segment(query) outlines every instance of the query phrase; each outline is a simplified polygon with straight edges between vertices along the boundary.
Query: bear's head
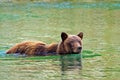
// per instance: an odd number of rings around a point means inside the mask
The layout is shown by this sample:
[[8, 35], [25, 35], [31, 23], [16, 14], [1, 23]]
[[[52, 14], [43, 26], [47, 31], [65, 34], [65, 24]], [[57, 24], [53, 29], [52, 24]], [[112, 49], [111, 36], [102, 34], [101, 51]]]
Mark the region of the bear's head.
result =
[[57, 53], [60, 54], [72, 54], [70, 53], [74, 54], [77, 54], [81, 52], [82, 48], [82, 42], [83, 36], [83, 32], [81, 32], [77, 35], [69, 35], [64, 32], [61, 33], [61, 38], [62, 40], [59, 44], [57, 49]]

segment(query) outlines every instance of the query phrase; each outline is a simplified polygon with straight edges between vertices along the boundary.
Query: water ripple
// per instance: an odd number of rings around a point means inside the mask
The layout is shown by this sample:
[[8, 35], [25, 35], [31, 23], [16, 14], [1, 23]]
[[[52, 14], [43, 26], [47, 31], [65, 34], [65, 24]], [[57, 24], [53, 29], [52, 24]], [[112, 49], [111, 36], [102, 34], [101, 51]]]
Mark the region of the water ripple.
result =
[[120, 9], [120, 3], [114, 2], [113, 3], [107, 2], [93, 2], [95, 3], [91, 2], [92, 3], [84, 2], [75, 3], [69, 2], [62, 2], [60, 3], [56, 2], [52, 3], [44, 2], [34, 2], [30, 3], [28, 2], [24, 4], [26, 5], [22, 5], [22, 6], [18, 4], [15, 4], [11, 2], [11, 3], [6, 4], [8, 3], [4, 4], [0, 3], [0, 7], [5, 7], [9, 6], [10, 7], [21, 8], [22, 7], [24, 9], [33, 8], [34, 7], [38, 7], [39, 9], [39, 7], [48, 9], [51, 8], [63, 9], [78, 8], [97, 8], [112, 9]]

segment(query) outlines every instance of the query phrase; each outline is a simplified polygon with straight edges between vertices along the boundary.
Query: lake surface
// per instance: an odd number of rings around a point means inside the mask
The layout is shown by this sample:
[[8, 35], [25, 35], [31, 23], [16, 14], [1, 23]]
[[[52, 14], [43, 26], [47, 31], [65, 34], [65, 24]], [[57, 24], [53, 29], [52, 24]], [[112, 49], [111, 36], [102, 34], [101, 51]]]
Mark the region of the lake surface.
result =
[[[62, 2], [49, 2], [51, 3], [45, 2], [27, 2], [21, 3], [23, 2], [0, 2], [0, 66], [0, 80], [56, 80], [119, 80], [120, 78], [120, 3], [118, 2]], [[30, 40], [37, 41], [43, 41], [47, 43], [58, 42], [61, 40], [60, 36], [61, 32], [66, 32], [69, 34], [77, 34], [82, 31], [84, 33], [83, 44], [83, 51], [81, 54], [69, 56], [65, 56], [61, 57], [62, 56], [43, 57], [17, 57], [13, 55], [6, 55], [5, 52], [6, 50], [17, 43], [24, 41]], [[72, 63], [71, 68], [67, 69], [66, 70], [67, 66], [65, 69], [61, 69], [63, 68], [65, 64], [62, 64], [61, 59], [63, 60], [67, 60], [68, 63], [70, 58]], [[81, 56], [82, 53], [82, 69], [80, 68], [79, 61], [74, 60], [77, 56]], [[81, 62], [81, 57], [79, 59]], [[69, 59], [68, 60], [67, 57], [69, 57]], [[77, 67], [75, 66], [77, 63]]]

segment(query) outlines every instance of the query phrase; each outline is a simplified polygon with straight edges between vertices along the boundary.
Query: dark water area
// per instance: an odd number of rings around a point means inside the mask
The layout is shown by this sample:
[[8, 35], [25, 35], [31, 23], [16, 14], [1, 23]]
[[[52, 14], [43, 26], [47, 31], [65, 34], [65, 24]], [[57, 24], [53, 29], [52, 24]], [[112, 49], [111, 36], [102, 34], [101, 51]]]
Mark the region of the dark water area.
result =
[[[120, 79], [119, 74], [120, 76], [120, 55], [119, 57], [120, 51], [120, 36], [119, 38], [120, 30], [119, 26], [120, 24], [120, 5], [119, 1], [112, 1], [106, 2], [108, 1], [92, 2], [80, 2], [82, 1], [76, 2], [69, 1], [65, 2], [42, 2], [44, 1], [38, 2], [31, 2], [13, 2], [1, 2], [0, 0], [0, 66], [0, 80], [34, 80], [38, 79], [43, 80], [118, 80]], [[76, 54], [60, 56], [33, 56], [29, 57], [25, 55], [21, 55], [13, 54], [9, 55], [5, 53], [7, 49], [8, 49], [17, 43], [24, 41], [42, 41], [48, 44], [55, 42], [59, 43], [61, 40], [60, 36], [61, 32], [66, 32], [69, 34], [76, 34], [82, 31], [84, 33], [83, 44], [83, 50], [81, 54]]]

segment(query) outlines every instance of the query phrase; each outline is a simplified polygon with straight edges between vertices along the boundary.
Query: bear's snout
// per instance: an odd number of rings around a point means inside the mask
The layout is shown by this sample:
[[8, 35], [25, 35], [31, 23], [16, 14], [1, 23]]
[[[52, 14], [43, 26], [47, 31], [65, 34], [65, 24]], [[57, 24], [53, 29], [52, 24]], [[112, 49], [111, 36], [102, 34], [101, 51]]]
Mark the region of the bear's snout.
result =
[[73, 49], [73, 53], [79, 54], [81, 52], [82, 48], [83, 47], [77, 47]]
[[82, 47], [78, 47], [77, 50], [78, 53], [80, 53], [82, 49]]
[[82, 47], [77, 47], [78, 52], [80, 50], [82, 50]]

